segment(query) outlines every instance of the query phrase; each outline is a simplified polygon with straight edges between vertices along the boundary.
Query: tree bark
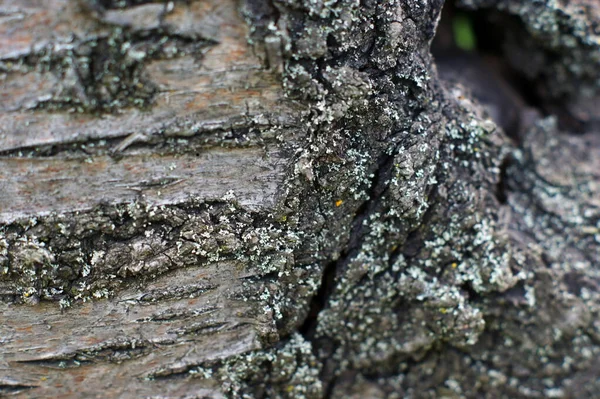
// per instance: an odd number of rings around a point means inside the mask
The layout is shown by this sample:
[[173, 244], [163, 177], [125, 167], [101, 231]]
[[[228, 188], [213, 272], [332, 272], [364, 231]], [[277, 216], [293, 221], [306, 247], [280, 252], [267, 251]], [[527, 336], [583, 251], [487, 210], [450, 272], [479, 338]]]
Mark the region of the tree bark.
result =
[[[440, 23], [443, 1], [199, 0], [177, 1], [107, 0], [0, 0], [0, 397], [319, 398], [596, 398], [600, 389], [600, 275], [598, 271], [600, 252], [600, 9], [594, 1], [461, 0], [447, 5]], [[455, 14], [466, 13], [489, 32], [476, 29], [480, 52], [465, 52], [454, 47]]]

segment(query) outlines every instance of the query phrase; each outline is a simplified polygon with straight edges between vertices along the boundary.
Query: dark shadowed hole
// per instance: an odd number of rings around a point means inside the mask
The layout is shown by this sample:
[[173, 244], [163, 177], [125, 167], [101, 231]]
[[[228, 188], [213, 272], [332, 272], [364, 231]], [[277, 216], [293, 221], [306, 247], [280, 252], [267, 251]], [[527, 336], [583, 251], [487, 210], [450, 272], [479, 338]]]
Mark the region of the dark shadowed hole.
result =
[[553, 78], [545, 75], [544, 65], [560, 56], [545, 50], [531, 37], [518, 17], [493, 9], [466, 10], [458, 8], [452, 0], [445, 5], [435, 38], [431, 48], [441, 78], [449, 82], [460, 83], [470, 89], [472, 94], [486, 109], [491, 118], [519, 145], [525, 132], [540, 116], [556, 115], [560, 130], [581, 134], [585, 129], [585, 123], [569, 112], [563, 104], [565, 99], [549, 97], [548, 86]]
[[440, 77], [451, 83], [458, 83], [469, 89], [473, 97], [481, 103], [493, 121], [504, 130], [506, 134], [520, 144], [523, 132], [537, 116], [542, 115], [541, 102], [536, 90], [536, 80], [526, 77], [511, 66], [504, 52], [507, 30], [524, 30], [517, 18], [489, 10], [467, 11], [456, 8], [451, 1], [445, 5], [435, 38], [432, 44], [432, 50]]

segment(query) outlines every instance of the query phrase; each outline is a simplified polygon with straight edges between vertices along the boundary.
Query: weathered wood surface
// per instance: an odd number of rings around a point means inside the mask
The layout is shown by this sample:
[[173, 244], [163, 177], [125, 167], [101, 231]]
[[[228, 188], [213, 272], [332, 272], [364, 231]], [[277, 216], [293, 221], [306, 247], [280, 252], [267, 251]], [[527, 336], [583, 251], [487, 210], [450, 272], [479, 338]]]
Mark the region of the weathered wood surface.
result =
[[160, 391], [162, 395], [179, 397], [189, 395], [219, 395], [217, 388], [184, 377], [174, 384], [160, 379], [173, 374], [183, 374], [194, 366], [206, 361], [234, 355], [263, 347], [255, 330], [274, 331], [274, 327], [266, 317], [263, 321], [251, 314], [254, 305], [230, 299], [237, 281], [250, 276], [241, 273], [236, 265], [223, 262], [211, 267], [198, 267], [165, 276], [142, 287], [123, 291], [109, 301], [95, 301], [75, 306], [76, 318], [51, 303], [25, 308], [2, 304], [2, 345], [1, 378], [2, 386], [8, 393], [12, 384], [16, 390], [26, 388], [23, 395], [41, 397], [97, 397], [150, 396]]
[[[276, 205], [289, 163], [267, 128], [294, 124], [302, 107], [285, 99], [280, 80], [269, 68], [259, 49], [248, 44], [248, 29], [234, 1], [208, 1], [153, 3], [122, 9], [97, 9], [91, 2], [56, 0], [48, 1], [0, 1], [0, 59], [4, 68], [1, 76], [0, 127], [0, 222], [7, 224], [31, 218], [57, 217], [63, 232], [77, 248], [82, 243], [65, 215], [86, 214], [98, 208], [122, 204], [155, 209], [176, 204], [235, 201], [236, 206], [251, 212], [270, 212]], [[5, 298], [24, 297], [31, 305], [2, 304], [0, 315], [0, 392], [28, 397], [146, 397], [159, 393], [170, 397], [221, 396], [215, 384], [187, 378], [163, 379], [172, 374], [184, 376], [193, 366], [265, 347], [265, 336], [278, 335], [272, 319], [263, 309], [265, 303], [241, 299], [247, 281], [262, 274], [232, 259], [201, 261], [198, 254], [178, 265], [183, 241], [192, 242], [192, 232], [175, 241], [148, 229], [141, 240], [130, 235], [113, 272], [123, 280], [132, 275], [160, 275], [110, 294], [110, 300], [99, 300], [108, 292], [98, 287], [66, 307], [45, 300], [38, 288], [27, 289], [2, 277], [0, 288]], [[108, 110], [99, 106], [89, 85], [113, 55], [104, 44], [112, 40], [120, 57], [110, 79], [127, 78], [127, 67], [138, 68], [140, 74], [120, 88], [134, 97], [136, 87], [151, 90], [151, 100], [142, 107], [126, 98]], [[114, 245], [96, 247], [95, 257], [80, 260], [88, 265], [75, 274], [97, 279], [114, 254]], [[3, 241], [4, 277], [20, 270], [11, 239]], [[37, 262], [64, 265], [51, 247], [49, 253], [34, 244], [24, 251], [37, 251]], [[105, 104], [119, 100], [119, 90], [108, 94]], [[98, 235], [98, 228], [91, 220], [86, 228]], [[37, 240], [26, 232], [19, 237], [29, 242]], [[209, 239], [219, 235], [205, 232]], [[215, 250], [207, 256], [219, 257]], [[3, 240], [11, 233], [3, 231]]]
[[[477, 10], [500, 39], [495, 72], [481, 54], [430, 53], [443, 1], [387, 1], [203, 0], [181, 1], [53, 0], [0, 0], [0, 394], [11, 397], [312, 398], [487, 398], [596, 397], [599, 389], [600, 318], [600, 188], [599, 97], [600, 46], [597, 5], [592, 2], [458, 0], [456, 5]], [[527, 80], [526, 93], [502, 74], [505, 68]], [[458, 66], [468, 64], [468, 76]]]
[[228, 195], [234, 195], [238, 202], [249, 209], [269, 208], [274, 206], [278, 187], [282, 184], [284, 165], [278, 153], [257, 148], [206, 150], [196, 155], [174, 155], [130, 154], [122, 160], [107, 156], [73, 159], [57, 157], [50, 159], [22, 158], [0, 158], [0, 200], [3, 205], [0, 215], [0, 220], [5, 223], [29, 216], [44, 216], [52, 212], [59, 213], [88, 210], [100, 204], [115, 204], [143, 199], [150, 206], [181, 203], [193, 197], [204, 200], [219, 200]]
[[[112, 10], [96, 19], [92, 18], [82, 2], [53, 0], [49, 1], [4, 1], [1, 6], [4, 17], [0, 46], [0, 59], [9, 65], [8, 71], [3, 73], [3, 88], [0, 121], [1, 152], [43, 145], [62, 145], [66, 143], [115, 138], [135, 133], [186, 136], [255, 123], [263, 124], [282, 122], [277, 119], [270, 121], [269, 114], [275, 105], [285, 107], [281, 85], [266, 69], [266, 63], [254, 54], [254, 50], [247, 42], [248, 31], [233, 1], [215, 2], [202, 1], [185, 4], [151, 4], [134, 7], [128, 11]], [[99, 42], [121, 39], [114, 25], [127, 29], [129, 35], [143, 35], [154, 29], [163, 28], [165, 43], [152, 55], [146, 53], [151, 46], [144, 43], [128, 43], [118, 50], [123, 58], [117, 61], [128, 67], [144, 60], [143, 73], [132, 85], [151, 86], [155, 92], [151, 109], [145, 110], [118, 107], [117, 113], [98, 116], [77, 113], [78, 104], [83, 107], [93, 99], [86, 98], [86, 84], [95, 62], [103, 66], [100, 53], [104, 50]], [[48, 103], [70, 100], [73, 106], [65, 106], [63, 112], [39, 112]], [[172, 38], [197, 42], [193, 48], [183, 47]], [[65, 62], [67, 67], [58, 71], [52, 68], [51, 62]], [[291, 119], [285, 112], [278, 112], [276, 116], [284, 121]], [[149, 12], [155, 13], [155, 19], [139, 18]], [[37, 65], [28, 65], [27, 57], [33, 58]]]

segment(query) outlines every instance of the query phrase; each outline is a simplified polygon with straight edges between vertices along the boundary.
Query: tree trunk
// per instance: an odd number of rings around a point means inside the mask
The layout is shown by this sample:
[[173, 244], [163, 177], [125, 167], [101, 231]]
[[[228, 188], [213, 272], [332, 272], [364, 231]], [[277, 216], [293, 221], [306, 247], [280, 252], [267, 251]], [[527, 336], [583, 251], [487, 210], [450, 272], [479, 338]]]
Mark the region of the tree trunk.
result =
[[[459, 0], [442, 11], [443, 0], [350, 0], [305, 2], [298, 0], [0, 0], [0, 394], [10, 397], [317, 398], [596, 398], [600, 389], [600, 113], [600, 9], [594, 1]], [[475, 50], [460, 35], [478, 41]]]

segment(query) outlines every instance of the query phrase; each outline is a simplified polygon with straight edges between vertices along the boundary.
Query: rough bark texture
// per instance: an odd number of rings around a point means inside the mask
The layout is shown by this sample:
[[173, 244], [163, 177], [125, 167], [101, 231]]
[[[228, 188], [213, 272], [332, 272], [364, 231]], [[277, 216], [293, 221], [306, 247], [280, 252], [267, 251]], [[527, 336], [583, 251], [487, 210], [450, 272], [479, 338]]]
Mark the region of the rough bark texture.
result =
[[[478, 56], [442, 51], [432, 57], [431, 48], [442, 10], [443, 0], [314, 0], [200, 0], [178, 1], [108, 0], [0, 0], [0, 394], [13, 397], [316, 398], [596, 398], [600, 389], [600, 101], [600, 9], [594, 0], [461, 0], [456, 5], [485, 20], [491, 36], [498, 34], [503, 68], [524, 78], [536, 104], [528, 103]], [[440, 26], [437, 41], [449, 32]]]

